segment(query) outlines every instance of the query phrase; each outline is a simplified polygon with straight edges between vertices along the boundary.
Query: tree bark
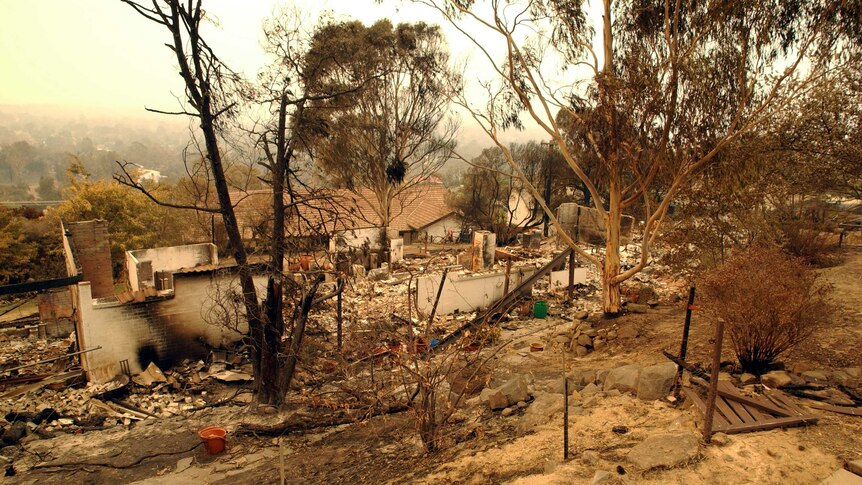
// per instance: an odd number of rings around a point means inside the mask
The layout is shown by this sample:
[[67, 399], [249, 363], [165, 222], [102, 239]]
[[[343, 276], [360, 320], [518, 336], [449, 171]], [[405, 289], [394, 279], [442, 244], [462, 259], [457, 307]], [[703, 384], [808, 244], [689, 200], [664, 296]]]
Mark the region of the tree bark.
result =
[[615, 315], [619, 313], [621, 305], [620, 286], [619, 282], [615, 281], [620, 272], [620, 256], [619, 252], [621, 211], [620, 202], [620, 188], [618, 182], [612, 177], [609, 186], [609, 209], [606, 214], [606, 245], [605, 258], [602, 267], [603, 310], [606, 315]]

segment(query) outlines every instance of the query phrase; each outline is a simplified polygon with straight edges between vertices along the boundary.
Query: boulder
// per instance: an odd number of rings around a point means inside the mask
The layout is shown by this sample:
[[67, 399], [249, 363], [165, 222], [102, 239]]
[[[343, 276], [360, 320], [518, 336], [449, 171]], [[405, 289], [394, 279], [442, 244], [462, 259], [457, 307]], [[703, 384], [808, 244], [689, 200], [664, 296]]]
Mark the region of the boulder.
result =
[[611, 477], [610, 472], [603, 470], [597, 470], [594, 475], [591, 481], [590, 480], [590, 485], [597, 485], [609, 482]]
[[748, 373], [744, 373], [739, 376], [739, 380], [741, 385], [745, 385], [752, 384], [756, 382], [756, 376], [752, 374]]
[[503, 393], [497, 390], [489, 395], [488, 405], [491, 410], [497, 410], [506, 408], [509, 406], [509, 402], [507, 398]]
[[645, 367], [641, 371], [637, 386], [637, 398], [644, 400], [653, 400], [662, 399], [669, 394], [677, 372], [677, 366], [671, 362], [667, 362]]
[[592, 339], [588, 336], [585, 334], [583, 334], [578, 337], [577, 341], [578, 345], [586, 347], [592, 344]]
[[655, 468], [670, 468], [682, 464], [695, 458], [699, 452], [699, 439], [697, 435], [687, 431], [672, 432], [654, 435], [649, 437], [631, 449], [627, 456], [627, 460], [643, 471]]
[[577, 312], [572, 316], [573, 320], [585, 320], [589, 315], [588, 311], [582, 310]]
[[637, 392], [639, 378], [641, 370], [641, 366], [636, 364], [630, 364], [610, 370], [604, 380], [603, 390], [608, 391], [613, 389], [617, 389], [621, 392], [629, 392], [633, 393]]
[[574, 369], [570, 375], [571, 381], [578, 389], [582, 389], [585, 386], [594, 382], [596, 378], [596, 371], [593, 369]]
[[778, 388], [792, 383], [792, 379], [790, 375], [785, 371], [777, 371], [779, 370], [769, 372], [761, 376], [761, 382], [765, 385], [772, 388]]
[[502, 409], [516, 404], [520, 401], [525, 401], [529, 399], [530, 395], [525, 377], [521, 375], [516, 375], [501, 386], [495, 389], [488, 390], [488, 389], [482, 391], [480, 398], [483, 402], [487, 399], [489, 407], [493, 410]]
[[27, 424], [21, 421], [15, 421], [2, 433], [2, 442], [6, 445], [16, 445], [27, 433]]
[[525, 432], [531, 431], [534, 427], [549, 422], [554, 416], [562, 413], [564, 408], [564, 396], [560, 393], [539, 393], [535, 398], [531, 405], [527, 408], [517, 425], [520, 431]]
[[808, 381], [808, 382], [823, 383], [827, 382], [828, 376], [826, 372], [824, 371], [813, 370], [813, 371], [802, 372], [801, 377]]
[[607, 347], [607, 345], [606, 341], [600, 338], [596, 338], [593, 342], [593, 346], [594, 350], [598, 351], [603, 349]]
[[589, 351], [586, 347], [579, 345], [575, 348], [576, 355], [579, 357], [583, 357], [586, 356], [589, 352]]
[[584, 398], [589, 397], [601, 392], [601, 388], [593, 383], [589, 383], [580, 391], [580, 395]]
[[617, 338], [636, 338], [639, 334], [638, 330], [635, 326], [630, 325], [621, 328], [616, 332]]

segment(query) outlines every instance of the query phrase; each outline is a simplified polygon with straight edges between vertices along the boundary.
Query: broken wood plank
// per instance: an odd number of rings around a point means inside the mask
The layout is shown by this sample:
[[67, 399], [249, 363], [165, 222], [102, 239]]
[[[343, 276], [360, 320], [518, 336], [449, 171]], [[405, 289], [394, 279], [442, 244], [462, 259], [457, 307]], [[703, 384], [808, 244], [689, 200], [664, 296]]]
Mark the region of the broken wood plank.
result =
[[715, 400], [716, 407], [731, 425], [739, 425], [745, 423], [731, 408], [725, 400], [726, 398], [720, 396]]
[[787, 417], [792, 416], [790, 412], [771, 403], [761, 398], [759, 399], [747, 396], [742, 394], [730, 383], [726, 381], [720, 381], [718, 387], [718, 395], [735, 400], [744, 404], [750, 407], [754, 407], [760, 410], [783, 417]]
[[773, 390], [767, 390], [764, 394], [775, 403], [788, 409], [798, 415], [806, 415], [808, 413], [797, 405], [790, 397], [781, 391]]
[[727, 403], [736, 413], [744, 423], [748, 423], [756, 421], [758, 418], [751, 414], [747, 408], [742, 404], [734, 400], [725, 398]]
[[[683, 391], [686, 397], [692, 400], [692, 401], [699, 410], [701, 415], [705, 416], [707, 408], [706, 404], [700, 396], [693, 390], [688, 388], [684, 388]], [[729, 425], [729, 423], [721, 414], [714, 414], [714, 421], [713, 432], [721, 431], [725, 427]]]
[[820, 417], [812, 416], [794, 416], [792, 417], [784, 417], [761, 420], [755, 422], [738, 425], [730, 425], [723, 429], [723, 433], [732, 434], [767, 430], [782, 427], [786, 427], [799, 425], [812, 424], [816, 423]]
[[13, 388], [0, 395], [0, 398], [7, 398], [14, 397], [38, 390], [52, 383], [64, 382], [72, 378], [77, 377], [82, 375], [82, 371], [78, 369], [68, 372], [60, 373], [47, 378], [41, 381], [23, 386]]
[[810, 403], [806, 403], [806, 405], [813, 408], [832, 412], [842, 414], [853, 416], [862, 417], [862, 408], [858, 407], [842, 406], [838, 406], [820, 402], [812, 402]]

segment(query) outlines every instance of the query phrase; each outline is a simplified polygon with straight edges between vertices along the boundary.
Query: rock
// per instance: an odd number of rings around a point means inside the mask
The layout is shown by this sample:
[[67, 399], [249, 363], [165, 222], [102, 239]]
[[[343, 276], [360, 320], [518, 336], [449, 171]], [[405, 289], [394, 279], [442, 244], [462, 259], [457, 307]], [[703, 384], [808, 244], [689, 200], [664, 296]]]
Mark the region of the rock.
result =
[[181, 459], [177, 461], [176, 468], [175, 472], [180, 472], [185, 470], [191, 466], [193, 459], [193, 457], [187, 457]]
[[618, 330], [617, 333], [618, 338], [636, 338], [639, 334], [638, 330], [634, 326], [630, 325], [629, 326], [623, 327]]
[[741, 385], [745, 385], [752, 384], [756, 382], [756, 376], [752, 374], [748, 373], [744, 373], [739, 376], [739, 380]]
[[554, 339], [558, 344], [562, 344], [564, 345], [569, 343], [569, 339], [568, 336], [564, 335], [560, 335], [554, 338]]
[[526, 432], [530, 431], [537, 426], [548, 422], [555, 416], [562, 413], [564, 408], [564, 395], [555, 393], [541, 393], [535, 397], [534, 401], [526, 410], [517, 425], [522, 432]]
[[509, 402], [505, 394], [504, 394], [498, 390], [496, 390], [490, 394], [488, 402], [489, 408], [492, 410], [498, 410], [506, 408], [509, 406]]
[[243, 405], [247, 405], [253, 403], [254, 395], [250, 392], [245, 392], [247, 393], [242, 393], [233, 398], [233, 402]]
[[275, 414], [279, 411], [278, 410], [275, 406], [268, 405], [264, 405], [259, 407], [259, 411], [264, 414], [268, 414], [270, 415]]
[[577, 312], [572, 316], [573, 320], [584, 320], [588, 318], [589, 314], [587, 311], [583, 310]]
[[512, 409], [514, 408], [508, 407], [502, 411], [501, 416], [506, 417], [507, 417], [513, 414], [514, 410]]
[[597, 336], [598, 334], [597, 330], [593, 329], [594, 328], [585, 329], [583, 333], [587, 336], [592, 338]]
[[733, 375], [728, 372], [722, 371], [720, 372], [719, 373], [718, 380], [721, 381], [725, 381], [732, 382], [733, 380]]
[[595, 384], [591, 382], [584, 387], [580, 392], [580, 396], [583, 398], [589, 397], [601, 392], [601, 389]]
[[669, 394], [677, 373], [677, 368], [675, 364], [671, 362], [667, 362], [645, 367], [641, 371], [637, 386], [637, 398], [644, 400], [655, 400], [664, 398]]
[[16, 445], [27, 433], [27, 428], [26, 423], [19, 421], [15, 421], [5, 430], [0, 438], [5, 445]]
[[629, 364], [631, 365], [622, 366], [611, 370], [605, 379], [603, 387], [604, 392], [615, 389], [621, 392], [629, 392], [633, 393], [637, 392], [639, 376], [641, 370], [641, 366], [636, 364]]
[[659, 467], [668, 468], [679, 465], [695, 458], [699, 451], [699, 438], [688, 430], [654, 435], [649, 437], [631, 449], [627, 456], [628, 460], [643, 471]]
[[778, 388], [792, 383], [792, 379], [790, 375], [785, 371], [771, 371], [761, 376], [761, 382], [765, 385], [771, 388]]
[[589, 351], [586, 347], [579, 345], [575, 347], [575, 352], [578, 357], [583, 357], [587, 355], [588, 355]]
[[651, 308], [655, 308], [660, 305], [660, 304], [659, 300], [650, 300], [645, 303]]
[[389, 279], [390, 275], [388, 268], [376, 268], [368, 271], [367, 276], [369, 280], [374, 281], [380, 281]]
[[528, 403], [527, 403], [524, 401], [520, 401], [517, 403], [517, 407], [521, 409], [528, 407]]
[[862, 477], [843, 469], [839, 469], [819, 484], [823, 485], [862, 485]]
[[726, 445], [730, 443], [730, 438], [727, 434], [723, 433], [716, 433], [711, 436], [711, 443], [721, 447]]
[[597, 337], [593, 342], [593, 347], [595, 351], [599, 351], [604, 349], [608, 346], [607, 345], [606, 341], [602, 339]]
[[828, 376], [826, 372], [822, 371], [818, 371], [811, 371], [803, 372], [801, 375], [807, 382], [824, 383], [828, 381]]
[[530, 398], [530, 394], [525, 377], [521, 375], [517, 375], [498, 388], [496, 389], [506, 397], [508, 402], [506, 406], [513, 405], [520, 401], [525, 401]]
[[591, 450], [587, 450], [582, 452], [580, 459], [584, 464], [592, 465], [596, 463], [600, 460], [600, 456], [598, 452]]
[[655, 290], [651, 287], [647, 286], [641, 286], [638, 290], [639, 296], [638, 294], [637, 304], [643, 304], [650, 305], [651, 302], [658, 304], [658, 295]]
[[847, 463], [847, 469], [852, 472], [858, 475], [862, 476], [862, 459], [858, 460], [857, 460], [850, 462]]
[[490, 376], [490, 370], [483, 366], [478, 368], [475, 366], [469, 365], [464, 367], [458, 372], [450, 375], [447, 379], [450, 385], [451, 392], [458, 394], [462, 394], [469, 396], [477, 393], [484, 388]]
[[589, 485], [596, 485], [606, 483], [610, 480], [611, 476], [610, 472], [602, 470], [597, 470], [594, 475]]
[[596, 383], [598, 384], [602, 384], [610, 371], [610, 369], [601, 369], [596, 372]]
[[612, 340], [616, 339], [618, 335], [616, 330], [609, 330], [606, 337], [607, 340]]
[[577, 341], [578, 345], [586, 347], [586, 346], [590, 346], [592, 343], [592, 339], [588, 336], [585, 334], [581, 334], [577, 339]]
[[570, 377], [572, 383], [580, 389], [589, 384], [594, 382], [596, 378], [596, 371], [593, 369], [576, 369], [571, 372]]
[[644, 304], [628, 303], [626, 306], [627, 311], [630, 313], [634, 313], [638, 314], [647, 313], [650, 308], [648, 305]]

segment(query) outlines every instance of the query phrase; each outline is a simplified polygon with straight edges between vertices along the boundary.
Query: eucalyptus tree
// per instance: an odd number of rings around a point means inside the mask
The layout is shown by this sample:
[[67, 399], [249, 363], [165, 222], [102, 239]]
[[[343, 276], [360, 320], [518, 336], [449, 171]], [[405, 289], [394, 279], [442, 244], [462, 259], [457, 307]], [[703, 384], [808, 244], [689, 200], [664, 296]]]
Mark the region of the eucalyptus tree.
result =
[[[606, 244], [602, 255], [587, 254], [562, 230], [553, 214], [548, 214], [569, 245], [602, 273], [604, 311], [612, 315], [621, 311], [620, 284], [646, 267], [670, 204], [681, 189], [691, 185], [705, 168], [720, 162], [723, 149], [784, 110], [818, 80], [850, 62], [859, 44], [858, 2], [831, 0], [811, 2], [776, 0], [604, 0], [600, 2], [581, 0], [416, 0], [436, 9], [477, 47], [491, 76], [480, 79], [488, 98], [480, 104], [464, 95], [458, 99], [504, 154], [517, 173], [517, 164], [503, 139], [505, 127], [522, 125], [522, 115], [545, 131], [561, 151], [567, 165], [583, 183], [606, 224]], [[623, 272], [620, 262], [620, 222], [623, 211], [639, 203], [645, 213], [640, 261]], [[528, 186], [545, 211], [551, 212], [538, 188]], [[578, 132], [576, 144], [566, 134], [566, 129]], [[591, 161], [597, 165], [593, 173], [587, 169]], [[569, 123], [558, 121], [563, 114]]]

